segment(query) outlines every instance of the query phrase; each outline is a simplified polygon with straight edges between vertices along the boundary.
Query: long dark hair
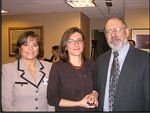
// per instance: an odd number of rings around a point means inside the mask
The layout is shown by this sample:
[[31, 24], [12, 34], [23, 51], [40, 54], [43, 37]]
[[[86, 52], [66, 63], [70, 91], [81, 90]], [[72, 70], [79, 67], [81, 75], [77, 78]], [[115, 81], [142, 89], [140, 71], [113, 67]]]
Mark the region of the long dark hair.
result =
[[[72, 28], [67, 29], [64, 33], [61, 39], [59, 53], [60, 51], [60, 60], [64, 62], [68, 62], [69, 58], [69, 55], [67, 49], [66, 51], [66, 46], [67, 42], [70, 38], [70, 37], [73, 33], [77, 32], [81, 34], [83, 41], [85, 38], [85, 37], [83, 33], [80, 29], [76, 27], [72, 27]], [[86, 59], [84, 55], [82, 53], [82, 57], [84, 61]]]
[[44, 51], [43, 51], [41, 42], [40, 37], [39, 35], [32, 31], [27, 31], [23, 33], [22, 33], [18, 39], [17, 42], [17, 46], [15, 50], [15, 55], [16, 59], [20, 59], [21, 58], [20, 51], [19, 52], [20, 47], [26, 43], [29, 37], [34, 38], [35, 38], [38, 44], [39, 48], [39, 55], [38, 53], [37, 58], [39, 58], [43, 57], [44, 53]]

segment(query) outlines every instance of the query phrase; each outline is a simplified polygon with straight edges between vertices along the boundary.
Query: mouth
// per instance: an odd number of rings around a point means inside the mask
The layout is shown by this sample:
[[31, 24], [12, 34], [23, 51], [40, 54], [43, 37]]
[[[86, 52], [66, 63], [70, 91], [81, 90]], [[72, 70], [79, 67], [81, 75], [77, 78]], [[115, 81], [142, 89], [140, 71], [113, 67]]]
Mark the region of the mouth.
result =
[[31, 52], [26, 53], [29, 55], [33, 55], [35, 53]]
[[116, 43], [120, 43], [121, 40], [119, 39], [113, 39], [111, 42], [115, 44]]
[[73, 49], [76, 51], [80, 50], [78, 47], [77, 49]]

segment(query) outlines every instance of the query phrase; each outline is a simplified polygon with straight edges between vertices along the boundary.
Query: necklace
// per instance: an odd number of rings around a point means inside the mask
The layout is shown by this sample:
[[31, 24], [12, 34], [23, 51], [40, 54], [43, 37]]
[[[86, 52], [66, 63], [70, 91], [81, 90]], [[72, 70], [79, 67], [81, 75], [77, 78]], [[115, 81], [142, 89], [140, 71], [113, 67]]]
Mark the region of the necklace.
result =
[[81, 70], [81, 69], [83, 66], [83, 61], [82, 61], [80, 66], [77, 66], [73, 65], [69, 60], [68, 62], [73, 68], [77, 70]]

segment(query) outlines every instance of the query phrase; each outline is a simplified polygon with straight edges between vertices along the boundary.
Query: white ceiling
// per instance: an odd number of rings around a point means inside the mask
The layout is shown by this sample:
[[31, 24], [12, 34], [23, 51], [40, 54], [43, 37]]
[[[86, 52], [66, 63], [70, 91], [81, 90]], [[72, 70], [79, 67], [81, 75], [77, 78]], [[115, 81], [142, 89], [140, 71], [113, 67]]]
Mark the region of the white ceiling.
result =
[[112, 7], [110, 7], [110, 11], [109, 13], [108, 8], [105, 3], [105, 0], [94, 0], [94, 2], [96, 5], [96, 7], [92, 8], [73, 8], [66, 4], [65, 1], [66, 0], [2, 0], [2, 8], [3, 10], [7, 10], [9, 13], [4, 15], [14, 15], [31, 14], [43, 13], [58, 12], [81, 12], [93, 19], [100, 18], [104, 19], [113, 16], [118, 16], [122, 18], [124, 17], [124, 10], [127, 8], [149, 8], [149, 0], [112, 0]]

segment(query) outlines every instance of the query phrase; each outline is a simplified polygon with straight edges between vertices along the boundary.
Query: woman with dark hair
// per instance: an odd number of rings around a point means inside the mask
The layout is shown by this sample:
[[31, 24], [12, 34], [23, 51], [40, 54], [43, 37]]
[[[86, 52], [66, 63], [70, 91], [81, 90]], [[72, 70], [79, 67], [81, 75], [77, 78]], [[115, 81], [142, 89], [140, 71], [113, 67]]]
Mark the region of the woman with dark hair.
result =
[[54, 106], [55, 106], [56, 111], [94, 111], [97, 105], [98, 105], [97, 100], [97, 93], [93, 91], [94, 83], [94, 73], [95, 65], [94, 61], [86, 59], [83, 54], [84, 44], [84, 36], [82, 32], [79, 28], [75, 27], [72, 27], [65, 31], [62, 37], [60, 44], [60, 60], [59, 62], [53, 63], [50, 73], [48, 84], [47, 92], [47, 96], [48, 104]]
[[128, 40], [131, 46], [135, 47], [135, 41], [131, 39], [129, 40]]
[[59, 61], [59, 46], [55, 45], [52, 47], [52, 55], [50, 59], [45, 58], [44, 61], [52, 62], [56, 62]]
[[[32, 31], [28, 31], [21, 34], [21, 35], [17, 41], [17, 47], [15, 51], [16, 59], [17, 59], [15, 62], [2, 65], [2, 110], [5, 111], [48, 111], [48, 106], [46, 97], [47, 85], [48, 78], [51, 67], [51, 63], [39, 60], [38, 58], [42, 57], [43, 51], [41, 47], [41, 42], [39, 36]], [[50, 111], [54, 111], [53, 107]]]

